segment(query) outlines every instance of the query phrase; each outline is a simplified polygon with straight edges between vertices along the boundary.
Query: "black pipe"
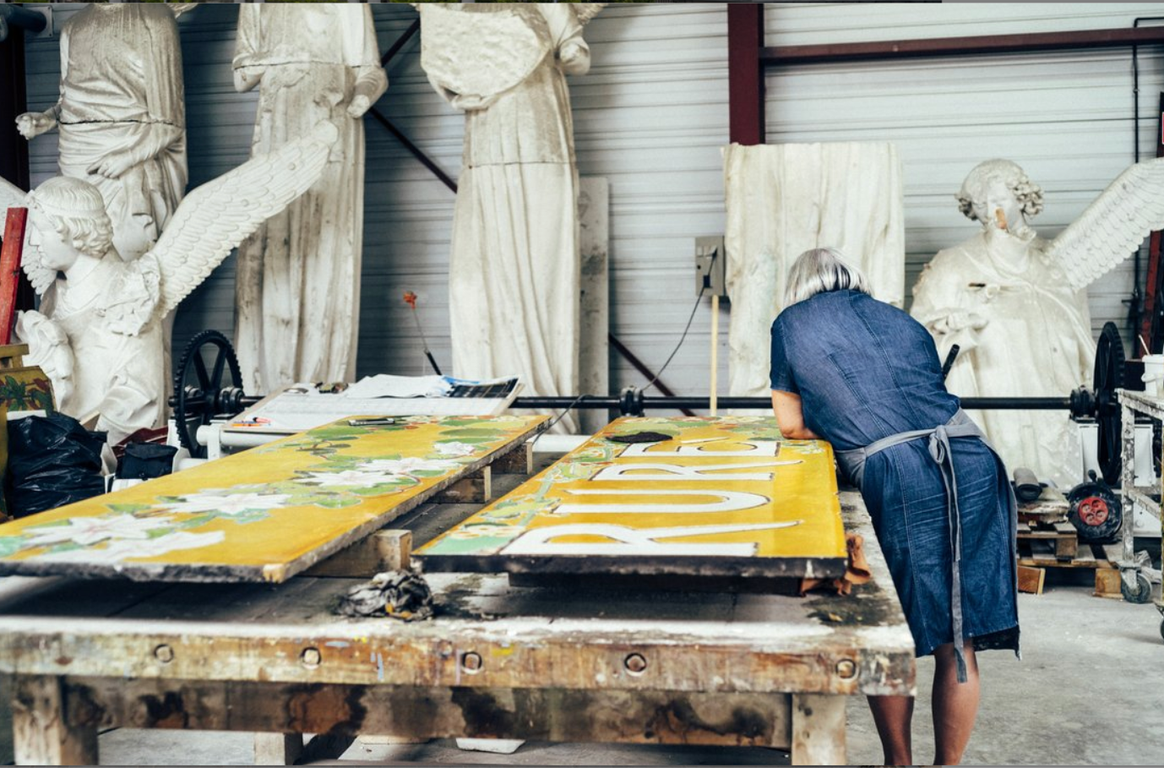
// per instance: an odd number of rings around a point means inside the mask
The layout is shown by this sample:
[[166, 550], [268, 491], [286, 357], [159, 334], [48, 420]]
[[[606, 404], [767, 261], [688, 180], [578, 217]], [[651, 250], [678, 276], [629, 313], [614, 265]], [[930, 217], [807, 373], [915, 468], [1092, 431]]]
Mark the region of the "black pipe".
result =
[[[1010, 410], [1068, 410], [1072, 407], [1070, 398], [1041, 397], [1002, 397], [998, 398], [960, 398], [962, 407], [969, 409]], [[512, 408], [564, 408], [572, 405], [578, 409], [619, 409], [621, 404], [621, 398], [610, 396], [588, 396], [580, 402], [575, 403], [577, 396], [552, 396], [538, 397], [518, 397], [512, 404]], [[709, 409], [710, 397], [644, 397], [641, 402], [644, 409]], [[771, 399], [764, 397], [717, 397], [717, 407], [727, 409], [772, 409]]]

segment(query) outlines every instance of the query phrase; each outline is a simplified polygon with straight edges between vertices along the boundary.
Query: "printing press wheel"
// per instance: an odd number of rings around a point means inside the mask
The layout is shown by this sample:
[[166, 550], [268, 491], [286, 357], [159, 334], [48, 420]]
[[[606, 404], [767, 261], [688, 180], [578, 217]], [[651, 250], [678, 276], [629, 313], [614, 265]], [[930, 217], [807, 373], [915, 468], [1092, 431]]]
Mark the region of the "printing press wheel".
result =
[[[243, 410], [243, 393], [241, 370], [232, 346], [227, 338], [218, 331], [205, 330], [193, 337], [184, 350], [174, 374], [174, 395], [169, 402], [173, 408], [176, 431], [180, 444], [190, 450], [192, 456], [204, 458], [207, 450], [196, 441], [197, 428], [211, 423], [214, 418], [232, 416]], [[229, 374], [229, 384], [223, 380]]]
[[1098, 341], [1093, 372], [1093, 390], [1096, 398], [1095, 413], [1098, 430], [1097, 458], [1103, 478], [1109, 485], [1118, 485], [1120, 481], [1122, 428], [1121, 410], [1116, 391], [1124, 386], [1125, 355], [1116, 323], [1109, 322], [1104, 325]]

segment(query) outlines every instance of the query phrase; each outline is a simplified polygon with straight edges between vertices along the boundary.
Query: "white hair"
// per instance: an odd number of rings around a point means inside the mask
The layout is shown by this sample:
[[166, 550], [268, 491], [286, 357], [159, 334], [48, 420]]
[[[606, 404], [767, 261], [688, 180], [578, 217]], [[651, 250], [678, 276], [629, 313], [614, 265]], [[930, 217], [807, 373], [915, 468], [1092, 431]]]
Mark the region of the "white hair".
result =
[[785, 307], [804, 301], [820, 293], [849, 289], [868, 294], [872, 293], [869, 281], [859, 269], [847, 262], [844, 256], [838, 249], [826, 247], [808, 250], [801, 254], [790, 268], [785, 289]]

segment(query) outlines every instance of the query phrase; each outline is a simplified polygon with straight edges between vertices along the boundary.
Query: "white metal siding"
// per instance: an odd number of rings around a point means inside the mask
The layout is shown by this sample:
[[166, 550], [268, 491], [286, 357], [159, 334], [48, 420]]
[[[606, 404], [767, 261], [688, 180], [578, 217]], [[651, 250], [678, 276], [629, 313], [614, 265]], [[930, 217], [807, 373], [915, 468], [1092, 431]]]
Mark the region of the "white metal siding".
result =
[[[982, 159], [1003, 155], [1020, 162], [1047, 193], [1047, 210], [1035, 222], [1046, 237], [1072, 219], [1131, 159], [1131, 76], [1128, 50], [801, 67], [771, 71], [767, 80], [768, 141], [890, 140], [896, 142], [905, 166], [908, 286], [933, 252], [972, 235], [975, 226], [961, 217], [951, 199], [969, 168]], [[724, 219], [721, 148], [728, 140], [726, 13], [724, 4], [610, 5], [586, 28], [594, 65], [588, 75], [570, 79], [579, 170], [583, 176], [606, 176], [610, 184], [611, 325], [615, 334], [656, 371], [675, 345], [694, 302], [693, 238], [722, 232]], [[420, 296], [418, 310], [435, 357], [449, 368], [447, 270], [453, 195], [373, 120], [368, 118], [360, 372], [423, 373], [428, 366], [402, 294], [411, 289]], [[1164, 15], [1164, 4], [869, 5], [776, 4], [767, 9], [768, 45], [1131, 26], [1135, 16]], [[191, 184], [200, 184], [244, 160], [248, 154], [256, 95], [234, 93], [230, 70], [237, 8], [209, 3], [180, 18], [185, 72]], [[412, 40], [388, 67], [390, 87], [377, 107], [454, 179], [459, 175], [463, 118], [435, 95], [419, 66], [418, 40]], [[229, 334], [233, 325], [233, 260], [229, 260], [179, 309], [176, 349], [197, 330], [213, 326]], [[686, 343], [662, 378], [682, 394], [707, 393], [710, 302], [704, 298]], [[30, 36], [27, 49], [30, 108], [44, 109], [56, 99], [59, 73], [57, 37]], [[1153, 152], [1157, 95], [1164, 85], [1164, 64], [1158, 47], [1141, 50], [1141, 145], [1148, 156]], [[1130, 290], [1130, 266], [1103, 279], [1091, 292], [1095, 322], [1124, 318], [1121, 302]], [[416, 17], [405, 3], [373, 6], [381, 48], [385, 51]], [[55, 172], [56, 139], [53, 133], [33, 141], [31, 152], [34, 183]], [[645, 381], [615, 353], [611, 353], [611, 389]], [[726, 381], [726, 301], [721, 316], [721, 381]], [[55, 5], [57, 26], [79, 6]]]
[[[766, 103], [769, 142], [889, 140], [896, 143], [904, 164], [908, 291], [933, 253], [970, 237], [980, 226], [960, 215], [953, 197], [969, 170], [980, 161], [1000, 156], [1018, 162], [1045, 192], [1045, 211], [1032, 222], [1044, 237], [1052, 237], [1073, 220], [1133, 159], [1133, 113], [1131, 49], [1117, 49], [798, 66], [768, 70]], [[871, 4], [794, 4], [769, 7], [766, 16], [767, 45], [794, 45], [1131, 27], [1136, 17], [1164, 16], [1164, 4], [992, 3], [945, 4], [938, 6]], [[1140, 158], [1154, 157], [1160, 92], [1164, 89], [1164, 53], [1158, 45], [1140, 50]], [[1131, 292], [1133, 261], [1097, 281], [1089, 291], [1094, 329], [1114, 319], [1128, 343], [1126, 300]]]

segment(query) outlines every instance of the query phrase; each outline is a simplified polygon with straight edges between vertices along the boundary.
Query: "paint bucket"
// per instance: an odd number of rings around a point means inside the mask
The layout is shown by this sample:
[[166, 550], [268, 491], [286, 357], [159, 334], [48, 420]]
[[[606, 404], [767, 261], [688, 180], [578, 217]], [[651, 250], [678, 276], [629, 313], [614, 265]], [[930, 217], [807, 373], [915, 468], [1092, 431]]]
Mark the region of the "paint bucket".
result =
[[1142, 379], [1145, 385], [1145, 394], [1154, 397], [1164, 396], [1164, 354], [1152, 354], [1143, 356], [1144, 372]]

